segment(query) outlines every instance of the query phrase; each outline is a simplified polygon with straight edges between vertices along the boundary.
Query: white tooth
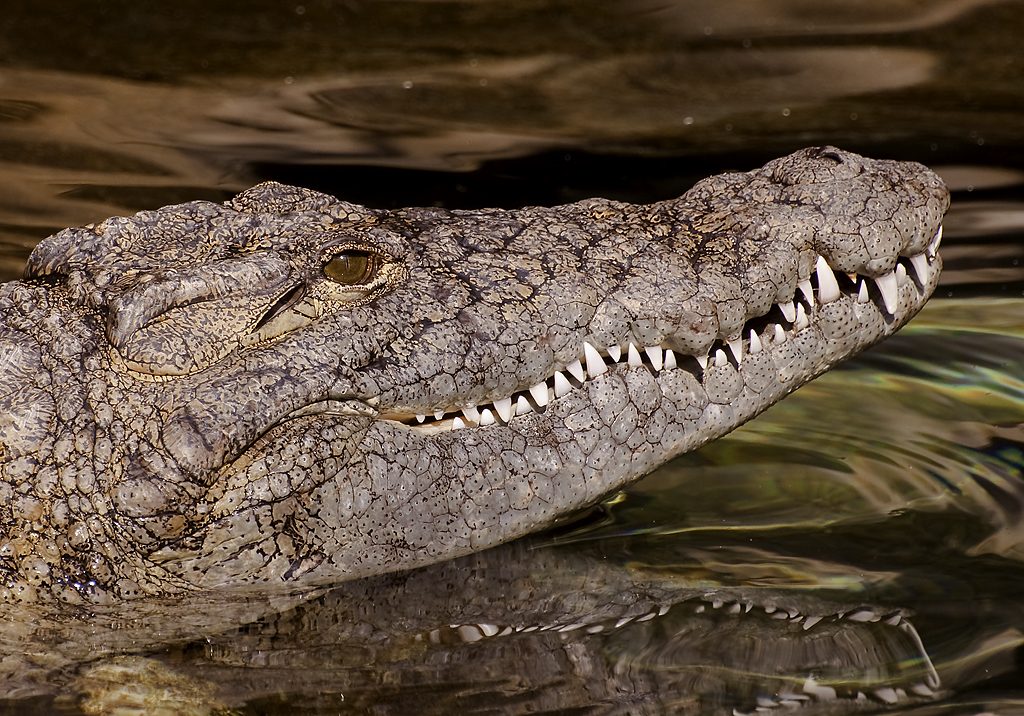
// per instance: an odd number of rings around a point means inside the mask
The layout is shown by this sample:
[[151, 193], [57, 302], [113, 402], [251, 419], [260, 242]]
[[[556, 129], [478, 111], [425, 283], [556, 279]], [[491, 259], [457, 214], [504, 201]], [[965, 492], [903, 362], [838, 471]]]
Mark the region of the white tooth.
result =
[[495, 408], [499, 416], [504, 422], [508, 422], [513, 416], [511, 398], [505, 398], [494, 401]]
[[576, 378], [581, 383], [586, 380], [586, 374], [580, 360], [577, 360], [566, 367], [566, 370]]
[[694, 356], [700, 365], [703, 370], [707, 370], [709, 362], [709, 357], [706, 353], [705, 355], [700, 355]]
[[532, 387], [531, 387], [529, 391], [535, 402], [540, 408], [548, 404], [548, 391], [546, 383], [542, 382]]
[[477, 626], [484, 635], [484, 636], [489, 637], [495, 636], [499, 631], [498, 627], [494, 625], [485, 623], [477, 624]]
[[491, 410], [486, 408], [482, 410], [481, 409], [480, 414], [479, 425], [482, 426], [493, 425], [496, 421], [493, 414]]
[[892, 626], [898, 626], [901, 621], [901, 615], [897, 613], [893, 616], [885, 620], [885, 623]]
[[466, 626], [461, 626], [457, 628], [457, 632], [461, 640], [461, 641], [469, 643], [476, 642], [483, 638], [483, 636], [477, 628], [473, 626], [468, 625]]
[[554, 375], [554, 394], [556, 398], [559, 398], [571, 391], [572, 387], [568, 380], [562, 372], [556, 371]]
[[648, 357], [653, 367], [657, 370], [662, 370], [664, 353], [660, 346], [650, 346], [643, 348]]
[[455, 430], [460, 429], [466, 427], [465, 422], [459, 417], [457, 416], [453, 418], [452, 425], [452, 429]]
[[663, 370], [672, 370], [677, 368], [677, 359], [675, 353], [670, 348], [665, 350], [663, 365]]
[[911, 264], [921, 284], [925, 284], [928, 280], [930, 272], [930, 265], [927, 257], [923, 252], [910, 258]]
[[416, 419], [418, 423], [422, 423], [426, 420], [426, 416], [422, 414], [416, 414]]
[[858, 274], [854, 272], [846, 272], [846, 275], [851, 282], [856, 285], [858, 281]]
[[462, 413], [469, 422], [479, 422], [479, 412], [476, 408], [471, 406], [462, 409]]
[[935, 692], [927, 685], [923, 683], [918, 683], [911, 687], [911, 690], [915, 693], [922, 696], [934, 696]]
[[884, 687], [879, 689], [875, 690], [874, 694], [883, 701], [889, 704], [894, 704], [899, 700], [896, 691], [890, 687]]
[[943, 232], [943, 227], [940, 226], [934, 238], [927, 248], [926, 253], [929, 258], [934, 257], [941, 243]]
[[591, 378], [599, 376], [606, 372], [607, 367], [596, 348], [587, 342], [584, 342], [584, 357], [586, 362], [587, 372]]
[[780, 324], [774, 324], [775, 328], [774, 333], [774, 343], [779, 344], [785, 342], [786, 338], [784, 329], [782, 328]]
[[793, 301], [778, 304], [786, 320], [791, 323], [795, 322], [796, 314], [795, 307]]
[[847, 619], [858, 622], [878, 622], [880, 619], [879, 615], [869, 610], [861, 610], [847, 615]]
[[516, 415], [522, 415], [527, 414], [533, 411], [533, 409], [526, 397], [521, 394], [518, 398], [516, 405]]
[[818, 281], [818, 296], [820, 304], [826, 304], [832, 302], [840, 297], [840, 290], [834, 273], [824, 257], [819, 256], [816, 266], [816, 273]]
[[803, 626], [803, 630], [808, 630], [816, 624], [821, 621], [822, 617], [818, 616], [809, 616], [804, 619]]
[[727, 342], [728, 347], [736, 360], [737, 364], [741, 364], [743, 355], [742, 340], [742, 336], [740, 336]]
[[874, 279], [882, 296], [883, 302], [886, 310], [890, 315], [894, 315], [898, 307], [898, 285], [894, 271], [882, 276]]
[[814, 297], [812, 285], [809, 279], [805, 279], [798, 284], [798, 289], [805, 297], [810, 306], [814, 307]]
[[797, 306], [797, 313], [796, 320], [794, 324], [794, 330], [801, 330], [809, 325], [809, 321], [802, 303], [797, 305]]
[[718, 349], [715, 355], [715, 359], [714, 363], [716, 367], [724, 367], [728, 363], [728, 359], [725, 353], [722, 349]]
[[436, 410], [434, 413], [434, 417], [437, 421], [438, 420], [442, 419], [444, 412], [443, 410]]
[[754, 329], [751, 329], [749, 335], [749, 353], [754, 354], [759, 353], [762, 349], [762, 345], [759, 337]]
[[868, 291], [865, 280], [862, 280], [859, 287], [857, 301], [862, 304], [868, 303], [870, 300]]
[[907, 274], [905, 266], [901, 263], [898, 263], [895, 270], [896, 276], [898, 281], [906, 278]]
[[642, 365], [642, 360], [636, 347], [631, 341], [628, 346], [627, 361], [628, 365], [638, 367]]
[[803, 691], [813, 696], [819, 700], [831, 700], [838, 697], [834, 688], [817, 684], [813, 677], [808, 677], [803, 684]]
[[613, 362], [619, 362], [621, 355], [621, 347], [617, 345], [609, 346], [607, 350], [608, 356], [611, 358]]

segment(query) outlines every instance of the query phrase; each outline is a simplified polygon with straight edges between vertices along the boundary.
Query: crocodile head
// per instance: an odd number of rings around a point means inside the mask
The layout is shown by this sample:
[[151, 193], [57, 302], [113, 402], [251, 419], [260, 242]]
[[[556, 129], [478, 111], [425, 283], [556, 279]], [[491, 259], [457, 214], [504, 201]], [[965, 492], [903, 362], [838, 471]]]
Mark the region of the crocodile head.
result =
[[109, 589], [121, 596], [185, 588], [296, 588], [436, 562], [516, 538], [590, 504], [669, 459], [733, 429], [815, 376], [896, 330], [918, 311], [936, 286], [940, 265], [936, 250], [949, 194], [936, 176], [918, 164], [871, 160], [826, 146], [797, 152], [754, 171], [711, 177], [676, 200], [641, 206], [596, 199], [554, 208], [465, 211], [435, 209], [373, 210], [277, 183], [260, 184], [224, 205], [195, 202], [63, 232], [39, 245], [26, 272], [26, 284], [47, 287], [94, 332], [69, 348], [51, 338], [52, 353], [79, 351], [93, 431], [83, 437], [81, 417], [52, 425], [56, 443], [39, 468], [69, 463], [102, 447], [93, 483], [104, 507], [63, 521], [87, 525], [85, 552], [113, 540], [134, 571], [110, 564]]

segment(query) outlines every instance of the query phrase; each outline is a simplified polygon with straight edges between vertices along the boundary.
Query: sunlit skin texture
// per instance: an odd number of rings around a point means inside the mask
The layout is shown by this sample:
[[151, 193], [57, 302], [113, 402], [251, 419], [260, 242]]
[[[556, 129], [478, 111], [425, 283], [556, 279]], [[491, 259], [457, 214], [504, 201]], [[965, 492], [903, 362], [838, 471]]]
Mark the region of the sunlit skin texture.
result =
[[[898, 329], [925, 304], [939, 277], [936, 235], [949, 198], [941, 180], [919, 164], [869, 160], [829, 147], [803, 150], [752, 172], [712, 176], [676, 200], [641, 206], [596, 199], [554, 208], [464, 211], [436, 209], [371, 210], [306, 190], [268, 182], [222, 205], [198, 201], [62, 232], [39, 244], [22, 280], [0, 289], [0, 532], [0, 599], [105, 602], [195, 590], [290, 591], [442, 561], [519, 537], [586, 506], [677, 455], [728, 432], [810, 379]], [[497, 407], [510, 397], [526, 411], [505, 421]]]

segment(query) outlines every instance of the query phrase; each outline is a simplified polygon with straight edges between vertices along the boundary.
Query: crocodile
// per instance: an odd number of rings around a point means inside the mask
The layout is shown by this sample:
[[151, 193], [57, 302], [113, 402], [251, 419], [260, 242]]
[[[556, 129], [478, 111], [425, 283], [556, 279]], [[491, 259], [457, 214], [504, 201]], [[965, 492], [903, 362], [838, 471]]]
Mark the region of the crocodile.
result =
[[265, 182], [222, 204], [193, 202], [59, 232], [34, 249], [22, 279], [0, 289], [0, 600], [96, 605], [213, 590], [221, 594], [285, 594], [435, 563], [492, 547], [568, 518], [673, 457], [729, 432], [817, 375], [896, 331], [920, 309], [939, 282], [941, 221], [950, 199], [941, 179], [918, 163], [868, 159], [830, 146], [801, 150], [755, 170], [708, 177], [678, 199], [641, 206], [596, 198], [558, 207], [509, 210], [371, 209], [306, 189]]

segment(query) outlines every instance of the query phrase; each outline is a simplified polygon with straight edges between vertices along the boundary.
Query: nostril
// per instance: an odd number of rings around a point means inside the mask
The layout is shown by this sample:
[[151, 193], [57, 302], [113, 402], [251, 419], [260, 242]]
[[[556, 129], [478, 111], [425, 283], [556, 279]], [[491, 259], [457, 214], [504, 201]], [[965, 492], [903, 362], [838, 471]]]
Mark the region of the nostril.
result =
[[843, 158], [840, 153], [831, 147], [814, 147], [808, 153], [809, 157], [820, 159], [828, 159], [833, 161], [837, 164], [843, 164]]
[[809, 148], [771, 162], [765, 166], [774, 182], [786, 186], [821, 184], [852, 179], [863, 172], [863, 163], [860, 158], [831, 146]]

